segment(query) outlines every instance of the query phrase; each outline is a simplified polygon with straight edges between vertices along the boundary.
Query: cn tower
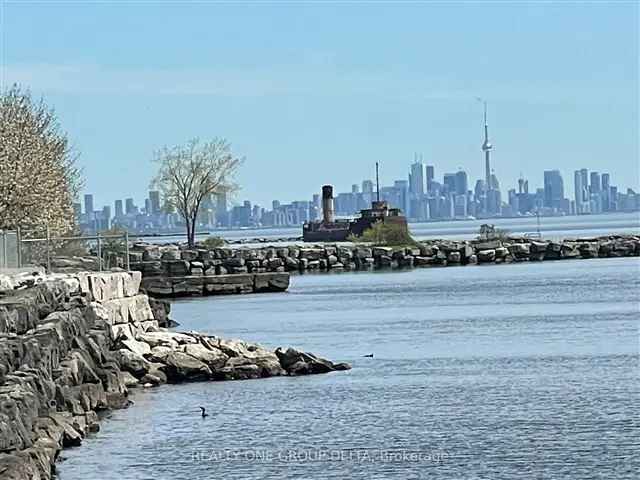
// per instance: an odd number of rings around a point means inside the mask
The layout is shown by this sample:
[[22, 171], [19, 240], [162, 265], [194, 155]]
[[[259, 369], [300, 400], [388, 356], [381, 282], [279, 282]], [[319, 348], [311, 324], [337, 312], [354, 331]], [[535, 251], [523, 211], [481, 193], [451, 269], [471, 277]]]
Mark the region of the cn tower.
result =
[[490, 152], [493, 147], [489, 140], [488, 135], [487, 112], [487, 102], [483, 100], [484, 108], [484, 141], [482, 145], [482, 149], [485, 154], [485, 180], [486, 184], [485, 187], [486, 191], [492, 190], [491, 179], [490, 156]]

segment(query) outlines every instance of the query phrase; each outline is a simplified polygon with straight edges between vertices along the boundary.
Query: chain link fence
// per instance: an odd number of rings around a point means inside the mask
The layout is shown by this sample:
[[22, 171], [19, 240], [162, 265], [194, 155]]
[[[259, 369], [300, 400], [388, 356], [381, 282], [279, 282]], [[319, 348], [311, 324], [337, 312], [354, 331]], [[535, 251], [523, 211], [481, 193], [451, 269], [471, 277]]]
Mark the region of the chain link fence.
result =
[[0, 269], [13, 269], [17, 268], [21, 265], [20, 256], [20, 247], [19, 249], [20, 241], [19, 232], [15, 231], [10, 231], [0, 230]]
[[110, 270], [115, 268], [129, 270], [129, 242], [128, 233], [87, 235], [57, 237], [51, 236], [48, 228], [41, 231], [23, 231], [19, 237], [19, 254], [20, 266], [42, 266], [49, 272], [61, 273], [83, 271], [97, 271]]

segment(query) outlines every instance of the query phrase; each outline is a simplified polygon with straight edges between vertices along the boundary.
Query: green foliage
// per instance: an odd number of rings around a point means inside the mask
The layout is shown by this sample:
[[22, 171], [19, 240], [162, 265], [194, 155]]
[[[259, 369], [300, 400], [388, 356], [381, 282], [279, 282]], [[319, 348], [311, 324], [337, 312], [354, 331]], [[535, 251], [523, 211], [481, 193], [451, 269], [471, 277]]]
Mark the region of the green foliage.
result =
[[361, 242], [368, 243], [378, 246], [412, 246], [418, 243], [414, 240], [405, 226], [397, 224], [387, 223], [379, 221], [363, 232], [361, 236], [350, 235], [348, 240], [355, 243]]
[[508, 237], [510, 232], [506, 229], [497, 228], [493, 225], [489, 224], [482, 224], [479, 230], [479, 240], [504, 240]]
[[215, 236], [210, 236], [207, 238], [202, 242], [205, 248], [209, 249], [218, 248], [224, 246], [226, 242], [223, 238]]

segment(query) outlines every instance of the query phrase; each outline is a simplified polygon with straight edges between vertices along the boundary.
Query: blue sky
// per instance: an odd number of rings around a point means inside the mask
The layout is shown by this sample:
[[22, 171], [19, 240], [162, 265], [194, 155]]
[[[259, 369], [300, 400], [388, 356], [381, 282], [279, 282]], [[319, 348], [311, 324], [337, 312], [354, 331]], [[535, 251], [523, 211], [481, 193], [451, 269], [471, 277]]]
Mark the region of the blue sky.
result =
[[307, 199], [325, 183], [333, 183], [340, 192], [374, 174], [374, 161], [380, 161], [383, 184], [405, 177], [415, 152], [422, 152], [425, 162], [436, 166], [436, 177], [463, 167], [474, 180], [483, 176], [481, 106], [474, 98], [480, 96], [489, 100], [490, 133], [494, 144], [493, 165], [503, 187], [512, 187], [521, 173], [535, 186], [541, 186], [544, 169], [560, 168], [568, 195], [573, 191], [573, 170], [583, 167], [610, 172], [613, 185], [639, 188], [638, 6], [637, 2], [569, 3], [470, 2], [454, 4], [427, 2], [397, 3], [351, 2], [311, 3], [127, 2], [19, 2], [2, 0], [2, 81], [5, 86], [18, 81], [53, 106], [80, 153], [88, 191], [96, 194], [96, 206], [131, 195], [141, 204], [153, 173], [152, 152], [157, 148], [183, 142], [192, 137], [226, 137], [246, 160], [237, 180], [243, 187], [236, 200], [250, 199], [266, 207], [274, 197], [284, 201]]

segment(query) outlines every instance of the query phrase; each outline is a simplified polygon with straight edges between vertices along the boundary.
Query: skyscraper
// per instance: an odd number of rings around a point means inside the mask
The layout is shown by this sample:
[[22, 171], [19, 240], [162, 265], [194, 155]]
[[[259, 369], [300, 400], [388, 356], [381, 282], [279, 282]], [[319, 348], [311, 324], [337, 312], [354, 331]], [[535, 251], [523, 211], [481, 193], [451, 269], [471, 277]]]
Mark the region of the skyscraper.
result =
[[564, 197], [564, 193], [563, 180], [559, 170], [552, 170], [548, 171], [544, 171], [544, 201], [543, 206], [551, 208], [561, 208]]
[[425, 181], [425, 175], [424, 164], [421, 162], [417, 161], [412, 164], [409, 177], [409, 187], [410, 193], [420, 198], [424, 195]]
[[97, 227], [98, 230], [107, 230], [111, 228], [111, 207], [109, 206], [104, 206], [102, 211], [101, 214], [101, 218], [98, 226]]
[[93, 195], [91, 194], [86, 194], [84, 195], [84, 199], [85, 215], [89, 218], [93, 215], [94, 211], [94, 202]]
[[431, 194], [433, 189], [432, 186], [434, 178], [434, 175], [435, 169], [433, 165], [427, 165], [426, 168], [426, 181], [427, 193]]
[[600, 176], [598, 172], [591, 172], [590, 175], [590, 193], [597, 193], [601, 191], [601, 183]]
[[464, 170], [459, 170], [456, 174], [456, 193], [459, 195], [465, 195], [468, 190], [468, 183], [467, 174]]
[[374, 190], [373, 186], [373, 182], [370, 180], [364, 180], [362, 183], [362, 192], [368, 194], [372, 194]]
[[455, 173], [445, 173], [443, 179], [443, 184], [447, 189], [449, 193], [456, 194], [457, 192], [457, 177]]
[[610, 210], [610, 173], [602, 173], [601, 180], [602, 191], [603, 207], [604, 212]]
[[583, 199], [583, 201], [587, 201], [588, 197], [587, 193], [589, 188], [589, 174], [588, 169], [584, 168], [580, 170], [581, 180], [583, 188], [585, 195]]
[[584, 186], [582, 182], [582, 175], [580, 170], [576, 170], [574, 173], [574, 194], [575, 206], [576, 214], [580, 214], [584, 213]]
[[215, 214], [215, 218], [217, 225], [226, 227], [228, 224], [228, 215], [227, 196], [226, 191], [223, 190], [215, 194], [216, 200]]
[[149, 197], [151, 210], [150, 213], [155, 215], [159, 214], [161, 210], [160, 197], [160, 192], [158, 191], [149, 191]]
[[135, 209], [136, 209], [133, 198], [128, 198], [126, 199], [125, 200], [125, 213], [128, 215], [135, 213]]
[[408, 213], [410, 203], [409, 194], [409, 186], [407, 180], [396, 180], [394, 183], [394, 189], [398, 192], [399, 200], [398, 208], [402, 210], [405, 215]]
[[122, 217], [124, 213], [123, 208], [123, 203], [121, 199], [117, 199], [119, 200], [115, 200], [115, 217], [118, 218]]

